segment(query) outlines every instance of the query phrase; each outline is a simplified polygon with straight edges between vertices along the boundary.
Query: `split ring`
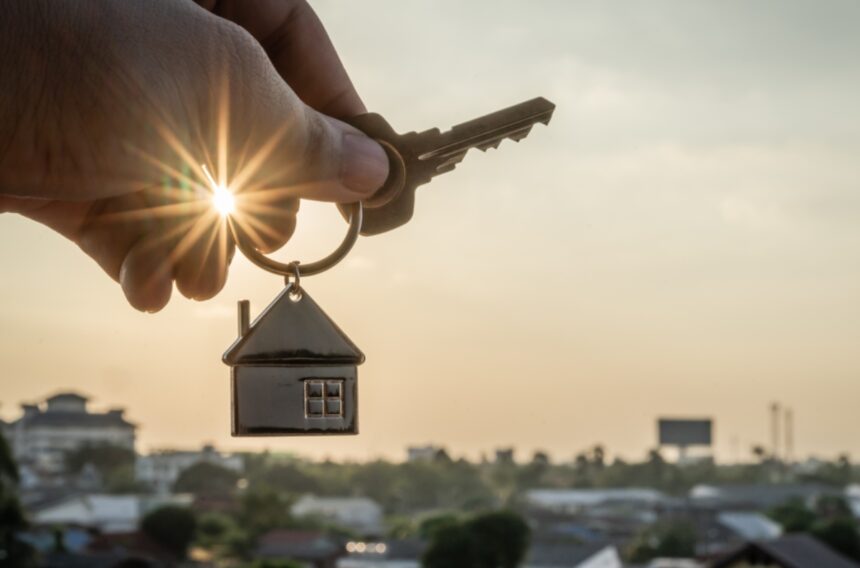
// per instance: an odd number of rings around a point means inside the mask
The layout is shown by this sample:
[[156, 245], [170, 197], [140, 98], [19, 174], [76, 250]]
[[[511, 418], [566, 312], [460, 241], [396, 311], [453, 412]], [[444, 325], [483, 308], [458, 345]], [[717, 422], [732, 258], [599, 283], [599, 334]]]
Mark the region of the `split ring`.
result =
[[360, 232], [363, 218], [363, 207], [360, 201], [349, 205], [349, 226], [346, 236], [339, 246], [329, 255], [319, 260], [309, 263], [300, 263], [296, 261], [289, 263], [283, 263], [270, 259], [254, 247], [235, 225], [235, 221], [228, 217], [228, 225], [238, 249], [253, 263], [264, 270], [283, 276], [288, 280], [291, 275], [294, 279], [297, 289], [300, 277], [318, 274], [334, 266], [346, 257], [356, 242]]

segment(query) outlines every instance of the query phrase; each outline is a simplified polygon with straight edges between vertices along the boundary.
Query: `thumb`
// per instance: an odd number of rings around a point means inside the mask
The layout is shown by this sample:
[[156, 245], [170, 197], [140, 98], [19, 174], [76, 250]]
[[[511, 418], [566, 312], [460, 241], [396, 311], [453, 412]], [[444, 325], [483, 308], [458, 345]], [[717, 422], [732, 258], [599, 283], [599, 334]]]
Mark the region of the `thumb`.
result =
[[337, 119], [324, 115], [309, 107], [305, 107], [306, 128], [305, 132], [305, 150], [302, 163], [296, 165], [305, 173], [299, 177], [307, 180], [295, 187], [296, 197], [341, 203], [350, 203], [368, 198], [383, 185], [388, 175], [389, 167], [388, 157], [382, 147], [374, 140], [355, 128]]

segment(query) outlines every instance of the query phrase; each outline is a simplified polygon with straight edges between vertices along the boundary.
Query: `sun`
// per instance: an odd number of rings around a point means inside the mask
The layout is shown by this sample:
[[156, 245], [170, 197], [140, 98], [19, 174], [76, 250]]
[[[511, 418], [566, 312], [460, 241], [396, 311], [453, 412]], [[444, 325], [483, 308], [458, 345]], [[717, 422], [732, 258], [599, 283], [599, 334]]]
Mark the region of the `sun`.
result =
[[213, 192], [211, 198], [212, 204], [221, 216], [228, 216], [235, 212], [235, 196], [228, 188], [216, 185], [212, 188]]
[[226, 217], [234, 213], [236, 209], [235, 196], [229, 188], [221, 184], [217, 183], [210, 173], [206, 165], [201, 166], [208, 180], [211, 192], [210, 198], [212, 205], [215, 209], [222, 217]]

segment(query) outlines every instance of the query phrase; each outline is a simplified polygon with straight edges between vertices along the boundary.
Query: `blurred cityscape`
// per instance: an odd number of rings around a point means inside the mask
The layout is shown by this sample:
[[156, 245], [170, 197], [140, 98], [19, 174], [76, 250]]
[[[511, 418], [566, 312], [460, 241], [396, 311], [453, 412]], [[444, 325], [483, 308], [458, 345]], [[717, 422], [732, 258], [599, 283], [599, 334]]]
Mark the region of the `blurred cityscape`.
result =
[[119, 409], [92, 411], [85, 396], [64, 391], [35, 404], [22, 404], [20, 418], [0, 425], [5, 443], [0, 444], [0, 565], [69, 567], [164, 566], [232, 566], [246, 568], [393, 568], [442, 567], [611, 568], [627, 566], [666, 568], [773, 566], [789, 568], [860, 566], [860, 471], [846, 455], [832, 461], [794, 458], [792, 412], [774, 403], [768, 410], [772, 436], [770, 442], [750, 449], [749, 459], [728, 464], [716, 463], [710, 454], [714, 426], [709, 418], [655, 418], [654, 446], [638, 462], [609, 457], [609, 450], [599, 444], [556, 461], [543, 451], [520, 457], [513, 448], [501, 448], [477, 462], [457, 458], [438, 445], [407, 447], [403, 462], [318, 462], [272, 453], [224, 453], [209, 445], [195, 450], [168, 449], [141, 454], [136, 451], [137, 426]]

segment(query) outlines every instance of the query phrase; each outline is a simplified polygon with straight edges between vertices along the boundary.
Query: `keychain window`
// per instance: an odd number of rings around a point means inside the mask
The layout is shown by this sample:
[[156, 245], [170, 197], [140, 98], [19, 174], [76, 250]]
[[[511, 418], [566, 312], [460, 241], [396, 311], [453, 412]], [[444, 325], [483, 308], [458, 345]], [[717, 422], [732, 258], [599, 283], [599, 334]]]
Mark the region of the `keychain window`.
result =
[[307, 417], [343, 417], [343, 379], [327, 380], [315, 380], [305, 380], [305, 390], [306, 412]]

